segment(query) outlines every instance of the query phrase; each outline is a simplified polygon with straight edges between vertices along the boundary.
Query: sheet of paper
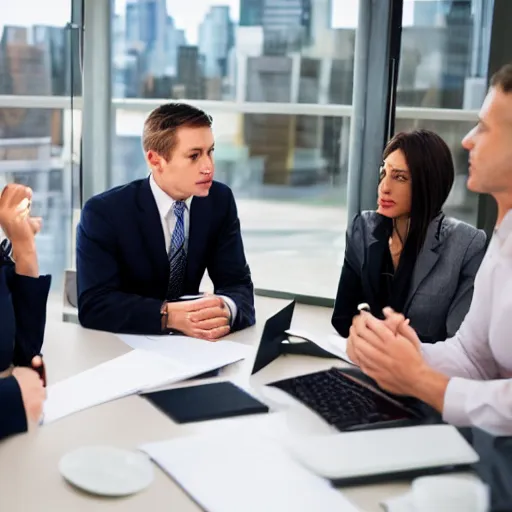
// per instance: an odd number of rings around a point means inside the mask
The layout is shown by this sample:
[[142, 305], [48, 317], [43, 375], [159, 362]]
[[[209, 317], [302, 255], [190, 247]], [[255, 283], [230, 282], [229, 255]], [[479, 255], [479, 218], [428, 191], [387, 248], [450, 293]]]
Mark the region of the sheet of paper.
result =
[[347, 362], [355, 366], [357, 366], [349, 357], [346, 351], [347, 345], [347, 340], [339, 335], [331, 334], [326, 336], [316, 335], [304, 330], [298, 329], [289, 329], [285, 332], [292, 336], [299, 337], [312, 342], [321, 348]]
[[254, 433], [237, 435], [231, 432], [223, 434], [213, 434], [179, 438], [168, 441], [144, 445], [139, 448], [145, 452], [167, 473], [181, 486], [185, 489], [202, 508], [211, 512], [280, 512], [284, 511], [309, 512], [313, 510], [347, 512], [358, 511], [340, 492], [331, 487], [330, 483], [309, 472], [300, 465], [276, 442], [262, 436], [258, 437]]
[[44, 424], [50, 423], [73, 413], [113, 400], [136, 393], [148, 387], [177, 382], [192, 376], [191, 369], [170, 359], [152, 352], [143, 350], [134, 350], [122, 356], [113, 359], [48, 387], [47, 392], [47, 399], [44, 406]]
[[125, 335], [117, 335], [121, 340], [133, 348], [147, 350], [168, 357], [177, 363], [184, 364], [200, 372], [205, 372], [225, 366], [247, 358], [254, 351], [252, 347], [226, 340], [221, 340], [214, 342], [183, 336], [175, 335], [149, 336]]

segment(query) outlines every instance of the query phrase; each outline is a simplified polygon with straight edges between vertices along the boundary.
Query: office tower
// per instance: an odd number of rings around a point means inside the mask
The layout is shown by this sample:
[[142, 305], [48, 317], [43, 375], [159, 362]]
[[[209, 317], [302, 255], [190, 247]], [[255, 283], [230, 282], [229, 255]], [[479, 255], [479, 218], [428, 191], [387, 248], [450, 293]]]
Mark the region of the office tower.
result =
[[155, 76], [164, 76], [167, 65], [167, 58], [166, 54], [167, 42], [167, 22], [168, 18], [166, 4], [166, 0], [128, 0], [126, 7], [126, 34], [127, 50], [136, 49], [147, 54], [148, 68], [148, 73]]
[[311, 47], [315, 49], [316, 56], [329, 56], [332, 52], [332, 41], [337, 30], [332, 30], [332, 0], [315, 0], [311, 2], [311, 12], [310, 33], [309, 42]]
[[43, 53], [44, 62], [44, 66], [49, 69], [51, 78], [51, 94], [61, 96], [68, 94], [67, 85], [67, 76], [70, 71], [69, 67], [69, 38], [65, 28], [37, 25], [32, 28], [32, 42], [34, 46], [41, 49]]
[[176, 82], [176, 86], [173, 88], [174, 92], [173, 96], [188, 99], [204, 99], [204, 80], [202, 72], [202, 59], [200, 56], [198, 46], [181, 46], [178, 50], [178, 70]]
[[230, 15], [229, 6], [225, 6], [217, 5], [210, 8], [199, 28], [199, 51], [204, 60], [204, 74], [206, 78], [223, 77], [227, 75], [227, 61], [230, 49], [233, 45], [233, 25], [230, 19]]
[[303, 46], [309, 42], [311, 27], [311, 0], [265, 0], [264, 4], [263, 19], [263, 25], [265, 37], [264, 52], [268, 55], [284, 55], [290, 52], [301, 50]]
[[185, 31], [176, 27], [173, 18], [169, 15], [167, 22], [167, 47], [166, 51], [167, 57], [167, 72], [169, 76], [176, 76], [177, 72], [178, 52], [178, 48], [181, 46], [186, 46], [186, 40]]
[[1, 43], [4, 45], [23, 45], [28, 44], [28, 27], [12, 26], [4, 26]]
[[415, 1], [413, 7], [413, 26], [428, 26], [432, 27], [437, 26], [442, 26], [444, 23], [444, 19], [446, 15], [446, 10], [449, 2], [442, 0], [424, 0], [420, 1]]
[[240, 0], [240, 15], [239, 26], [247, 27], [250, 26], [263, 26], [263, 16], [264, 6], [265, 0]]
[[[301, 50], [304, 45], [309, 43], [311, 36], [311, 26], [312, 6], [317, 0], [240, 0], [240, 26], [245, 27], [262, 26], [265, 36], [264, 53], [268, 55], [285, 55], [290, 52]], [[326, 0], [319, 0], [322, 4]]]
[[125, 18], [125, 30], [126, 44], [128, 49], [132, 48], [138, 45], [141, 41], [140, 31], [139, 12], [139, 5], [138, 0], [129, 0], [126, 5]]
[[471, 0], [441, 0], [437, 1], [416, 1], [414, 5], [414, 26], [404, 27], [402, 34], [402, 50], [397, 99], [399, 105], [451, 108], [462, 108], [464, 101], [466, 77], [470, 76], [472, 59], [473, 17]]

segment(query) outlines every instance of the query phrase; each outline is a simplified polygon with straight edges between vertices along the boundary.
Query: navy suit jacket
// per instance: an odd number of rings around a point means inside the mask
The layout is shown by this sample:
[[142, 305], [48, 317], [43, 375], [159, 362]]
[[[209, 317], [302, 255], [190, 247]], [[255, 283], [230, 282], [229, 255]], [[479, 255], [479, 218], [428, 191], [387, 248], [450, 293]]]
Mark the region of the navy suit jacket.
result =
[[[50, 276], [42, 276], [37, 279], [16, 274], [13, 263], [0, 254], [0, 372], [6, 369], [12, 364], [19, 366], [29, 366], [33, 357], [40, 353], [43, 342], [46, 319], [46, 304], [51, 280]], [[19, 386], [15, 378], [11, 376], [0, 380], [0, 439], [12, 434], [26, 431], [27, 427], [26, 417]]]
[[[151, 190], [148, 177], [113, 189], [92, 198], [85, 204], [77, 231], [77, 281], [79, 320], [84, 327], [121, 333], [150, 334], [162, 333], [160, 310], [166, 295], [170, 269], [159, 212]], [[214, 285], [215, 293], [231, 298], [237, 306], [238, 311], [231, 330], [239, 330], [255, 323], [253, 287], [249, 268], [245, 258], [236, 204], [231, 189], [220, 183], [214, 182], [207, 197], [194, 197], [190, 209], [187, 263], [183, 289], [184, 296], [197, 294], [206, 269]]]

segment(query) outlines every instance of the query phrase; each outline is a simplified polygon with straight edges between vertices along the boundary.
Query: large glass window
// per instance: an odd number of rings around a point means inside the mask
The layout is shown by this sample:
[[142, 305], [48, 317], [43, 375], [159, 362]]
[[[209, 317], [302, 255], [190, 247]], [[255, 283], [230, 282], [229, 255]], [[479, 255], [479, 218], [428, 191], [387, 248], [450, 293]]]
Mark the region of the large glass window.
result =
[[80, 93], [80, 77], [77, 47], [72, 31], [68, 25], [71, 18], [71, 0], [53, 0], [49, 2], [34, 0], [0, 0], [0, 117], [0, 187], [10, 182], [24, 183], [33, 189], [33, 214], [43, 216], [43, 229], [36, 239], [41, 273], [52, 273], [52, 304], [61, 304], [61, 289], [64, 269], [70, 265], [72, 243], [71, 226], [72, 207], [78, 208], [79, 186], [78, 164], [79, 160], [80, 118], [74, 111], [71, 95]]
[[334, 297], [344, 249], [344, 232], [347, 224], [346, 191], [358, 0], [343, 0], [343, 7], [330, 0], [263, 0], [195, 1], [193, 10], [188, 3], [169, 0], [116, 0], [113, 24], [113, 90], [116, 124], [113, 152], [112, 186], [142, 177], [148, 173], [141, 150], [140, 136], [144, 119], [151, 109], [168, 100], [187, 100], [208, 111], [214, 119], [216, 178], [232, 186], [237, 201], [246, 251], [256, 287], [314, 296]]
[[428, 128], [442, 136], [451, 149], [456, 169], [456, 178], [453, 190], [446, 206], [446, 213], [476, 225], [477, 215], [477, 196], [466, 189], [468, 166], [467, 154], [461, 146], [461, 140], [477, 119], [477, 113], [486, 94], [488, 61], [493, 5], [493, 0], [404, 0], [402, 42], [397, 94], [397, 118], [395, 126], [396, 131], [417, 128]]

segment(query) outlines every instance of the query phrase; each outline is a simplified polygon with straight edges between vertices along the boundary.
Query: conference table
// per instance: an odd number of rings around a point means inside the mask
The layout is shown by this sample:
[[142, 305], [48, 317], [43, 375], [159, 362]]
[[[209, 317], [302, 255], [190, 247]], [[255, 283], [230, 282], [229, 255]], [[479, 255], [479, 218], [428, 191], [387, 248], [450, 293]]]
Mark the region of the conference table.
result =
[[[68, 452], [84, 445], [106, 445], [135, 450], [144, 443], [247, 425], [253, 427], [270, 415], [258, 415], [178, 425], [140, 396], [129, 396], [72, 415], [24, 434], [10, 438], [0, 443], [0, 511], [106, 511], [175, 510], [185, 512], [202, 510], [176, 483], [156, 466], [153, 484], [141, 493], [125, 498], [104, 498], [84, 493], [69, 485], [61, 476], [58, 469], [59, 459]], [[52, 319], [47, 322], [44, 349], [49, 384], [59, 381], [127, 352], [131, 349], [113, 334], [85, 329], [75, 323], [66, 323]], [[220, 372], [219, 376], [201, 381], [229, 379], [247, 389], [279, 379], [345, 364], [337, 359], [325, 359], [299, 355], [283, 355], [251, 377], [253, 357], [227, 367]], [[344, 495], [363, 511], [371, 512], [381, 510], [380, 504], [382, 500], [407, 492], [411, 482], [400, 482], [343, 488]], [[256, 296], [257, 325], [231, 335], [227, 338], [257, 348], [265, 321], [288, 303], [284, 300]], [[330, 324], [331, 309], [297, 304], [292, 327], [320, 334], [334, 333]], [[287, 410], [269, 413], [290, 426], [293, 411]], [[302, 429], [315, 428], [299, 421], [292, 428]], [[179, 385], [191, 385], [195, 381], [188, 381]]]

